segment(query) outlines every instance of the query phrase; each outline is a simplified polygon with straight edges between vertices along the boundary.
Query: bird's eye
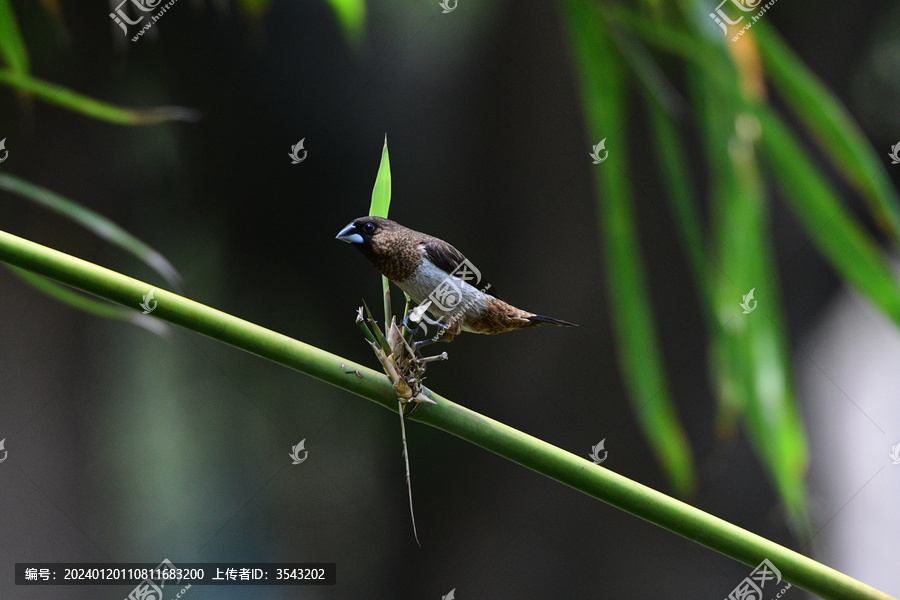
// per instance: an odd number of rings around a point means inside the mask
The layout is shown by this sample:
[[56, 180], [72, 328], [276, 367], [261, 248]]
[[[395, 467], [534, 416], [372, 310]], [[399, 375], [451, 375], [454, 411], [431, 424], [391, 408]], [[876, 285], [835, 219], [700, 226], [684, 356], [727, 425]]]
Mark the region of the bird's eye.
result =
[[374, 232], [376, 228], [375, 224], [371, 222], [368, 222], [364, 224], [362, 228], [365, 233], [370, 234]]

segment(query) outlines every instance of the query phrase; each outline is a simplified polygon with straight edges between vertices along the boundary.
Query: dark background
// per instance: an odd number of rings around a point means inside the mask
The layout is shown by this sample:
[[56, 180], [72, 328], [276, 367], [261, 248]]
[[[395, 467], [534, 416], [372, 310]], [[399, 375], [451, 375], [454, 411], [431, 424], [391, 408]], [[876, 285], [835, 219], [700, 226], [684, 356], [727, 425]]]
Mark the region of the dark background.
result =
[[[2, 168], [102, 213], [164, 253], [183, 274], [188, 297], [377, 369], [353, 319], [361, 297], [380, 307], [378, 274], [355, 250], [333, 239], [340, 227], [367, 212], [384, 136], [388, 136], [393, 177], [392, 219], [448, 240], [463, 251], [513, 305], [581, 324], [578, 329], [544, 328], [493, 337], [463, 335], [445, 348], [452, 358], [429, 368], [428, 385], [452, 400], [584, 457], [603, 438], [609, 454], [604, 466], [668, 493], [672, 493], [634, 420], [614, 359], [591, 177], [592, 164], [558, 8], [546, 2], [461, 3], [448, 15], [434, 2], [370, 2], [365, 39], [356, 47], [345, 42], [328, 6], [318, 0], [279, 0], [260, 20], [245, 19], [234, 7], [179, 0], [138, 43], [122, 37], [103, 3], [62, 2], [66, 33], [33, 2], [14, 2], [37, 76], [101, 99], [129, 106], [181, 105], [200, 110], [202, 121], [141, 127], [116, 126], [43, 104], [22, 105], [8, 89], [0, 90], [0, 132], [10, 153]], [[0, 598], [123, 598], [131, 587], [14, 587], [13, 563], [29, 561], [112, 562], [294, 561], [338, 563], [336, 587], [192, 587], [186, 598], [440, 598], [455, 587], [457, 598], [724, 598], [751, 569], [437, 430], [410, 422], [407, 428], [420, 547], [412, 540], [397, 415], [342, 391], [181, 329], [165, 340], [135, 326], [85, 315], [51, 300], [0, 268], [0, 432], [10, 456], [0, 467]], [[696, 296], [662, 193], [639, 103], [630, 130], [640, 235], [672, 388], [698, 464], [700, 486], [691, 504], [805, 553], [817, 553], [791, 536], [769, 480], [744, 437], [717, 439], [706, 362], [707, 342]], [[897, 3], [779, 2], [764, 16], [848, 106], [882, 156], [900, 137], [900, 54]], [[790, 340], [797, 342], [812, 328], [840, 284], [777, 199], [772, 219]], [[0, 223], [8, 231], [164, 287], [148, 268], [68, 222], [9, 194], [0, 194]], [[816, 514], [816, 529], [829, 527], [842, 505], [836, 501]], [[310, 458], [293, 467], [287, 453], [304, 437]], [[308, 156], [295, 166], [286, 154], [303, 137]], [[866, 581], [897, 595], [900, 587], [886, 578]]]

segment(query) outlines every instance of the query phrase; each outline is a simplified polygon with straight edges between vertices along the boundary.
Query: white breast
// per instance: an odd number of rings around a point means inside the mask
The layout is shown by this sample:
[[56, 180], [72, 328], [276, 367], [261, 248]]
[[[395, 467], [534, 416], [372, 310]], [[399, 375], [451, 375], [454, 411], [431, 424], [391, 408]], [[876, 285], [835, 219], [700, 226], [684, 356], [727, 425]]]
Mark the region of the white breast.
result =
[[[458, 319], [462, 328], [466, 331], [466, 315], [480, 312], [486, 309], [488, 300], [492, 297], [470, 283], [451, 275], [434, 265], [427, 257], [423, 257], [423, 263], [413, 276], [398, 284], [418, 305], [430, 300], [431, 304], [427, 311], [444, 323], [452, 319]], [[477, 285], [477, 280], [470, 280]]]

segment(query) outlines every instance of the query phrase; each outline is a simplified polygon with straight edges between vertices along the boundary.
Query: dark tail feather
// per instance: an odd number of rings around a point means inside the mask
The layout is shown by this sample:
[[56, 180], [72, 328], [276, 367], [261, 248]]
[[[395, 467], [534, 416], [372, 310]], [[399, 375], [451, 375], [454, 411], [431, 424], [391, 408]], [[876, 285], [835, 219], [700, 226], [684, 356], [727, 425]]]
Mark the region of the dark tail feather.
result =
[[570, 327], [578, 325], [573, 323], [567, 322], [562, 320], [540, 315], [533, 315], [529, 317], [528, 316], [528, 320], [536, 324], [541, 324], [543, 323], [556, 325], [561, 326], [566, 326]]

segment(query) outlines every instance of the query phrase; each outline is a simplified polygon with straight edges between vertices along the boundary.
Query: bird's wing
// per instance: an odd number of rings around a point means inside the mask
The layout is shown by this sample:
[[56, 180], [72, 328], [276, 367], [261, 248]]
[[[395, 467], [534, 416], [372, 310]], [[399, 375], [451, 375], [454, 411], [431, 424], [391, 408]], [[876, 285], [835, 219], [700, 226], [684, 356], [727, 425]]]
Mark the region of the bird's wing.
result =
[[[450, 274], [462, 263], [468, 259], [458, 250], [448, 243], [438, 239], [434, 238], [424, 244], [425, 255], [434, 265]], [[495, 289], [482, 274], [481, 279], [477, 282], [468, 282], [475, 287], [486, 292], [495, 297], [499, 297]]]

